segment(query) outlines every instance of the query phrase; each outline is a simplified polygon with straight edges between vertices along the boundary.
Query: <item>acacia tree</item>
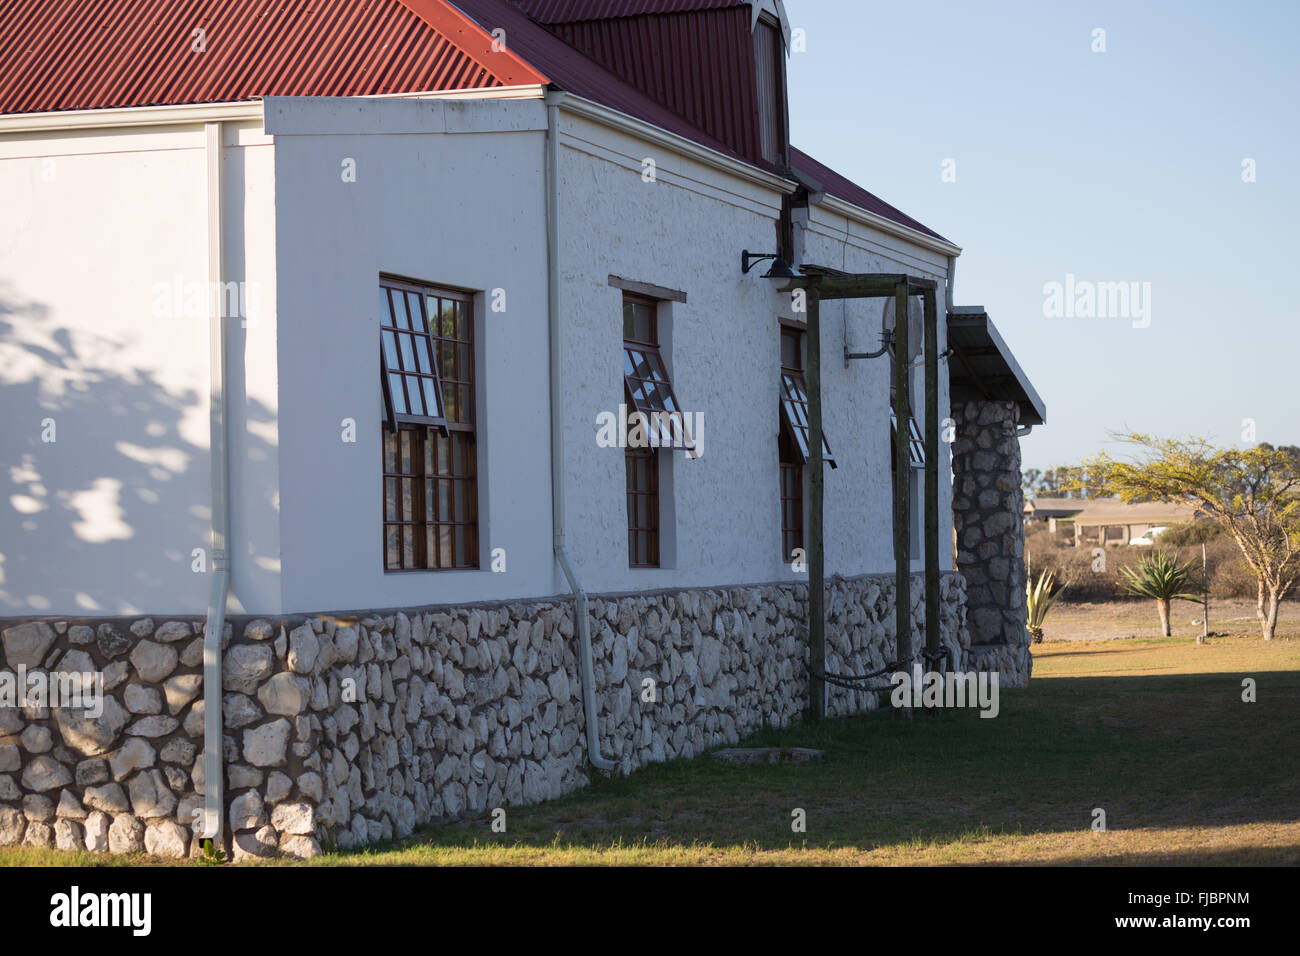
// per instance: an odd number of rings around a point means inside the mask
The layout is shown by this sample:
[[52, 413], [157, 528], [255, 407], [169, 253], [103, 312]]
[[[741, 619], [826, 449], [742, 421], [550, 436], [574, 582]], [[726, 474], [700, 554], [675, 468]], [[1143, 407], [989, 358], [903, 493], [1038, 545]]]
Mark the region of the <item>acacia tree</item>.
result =
[[1144, 461], [1120, 462], [1103, 453], [1088, 460], [1088, 468], [1108, 490], [1127, 502], [1146, 500], [1181, 503], [1195, 507], [1231, 535], [1258, 583], [1257, 614], [1265, 641], [1274, 638], [1279, 603], [1300, 576], [1300, 449], [1262, 443], [1250, 449], [1218, 449], [1202, 438], [1160, 440], [1149, 435], [1134, 433], [1113, 436], [1146, 451]]

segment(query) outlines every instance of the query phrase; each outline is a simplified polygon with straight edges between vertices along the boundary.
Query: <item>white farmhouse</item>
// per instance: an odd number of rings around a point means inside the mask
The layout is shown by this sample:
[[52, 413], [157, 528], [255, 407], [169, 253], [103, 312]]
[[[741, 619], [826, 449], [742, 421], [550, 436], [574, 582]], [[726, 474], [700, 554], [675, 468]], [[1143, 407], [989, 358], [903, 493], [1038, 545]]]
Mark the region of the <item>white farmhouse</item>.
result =
[[[907, 659], [1001, 672], [1003, 685], [1028, 683], [1018, 433], [1045, 420], [1044, 406], [982, 310], [953, 307], [950, 286], [960, 248], [789, 144], [785, 74], [790, 28], [780, 0], [396, 0], [342, 6], [209, 2], [194, 20], [185, 5], [13, 1], [0, 17], [0, 376], [5, 497], [0, 512], [1, 669], [102, 674], [102, 713], [5, 706], [0, 672], [0, 841], [184, 855], [214, 837], [236, 854], [311, 853], [410, 833], [420, 823], [563, 794], [603, 771], [689, 755], [812, 711], [847, 715], [878, 706], [877, 694], [809, 677], [867, 673]], [[33, 793], [59, 803], [56, 823], [28, 821], [17, 807]], [[37, 723], [53, 731], [53, 749], [29, 752], [23, 731]], [[809, 583], [825, 578], [818, 623], [809, 628]], [[908, 322], [894, 323], [896, 287], [910, 304]]]

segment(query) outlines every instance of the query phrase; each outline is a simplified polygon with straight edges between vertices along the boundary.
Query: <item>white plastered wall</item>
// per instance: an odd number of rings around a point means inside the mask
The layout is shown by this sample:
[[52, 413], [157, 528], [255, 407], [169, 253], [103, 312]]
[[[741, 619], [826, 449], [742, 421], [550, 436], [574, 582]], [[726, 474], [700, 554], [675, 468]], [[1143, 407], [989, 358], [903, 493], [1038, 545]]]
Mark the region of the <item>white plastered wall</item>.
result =
[[[287, 612], [450, 604], [554, 594], [550, 496], [544, 164], [545, 111], [541, 101], [344, 100], [271, 98], [266, 101], [267, 128], [276, 137], [276, 175], [282, 524], [284, 541], [282, 607]], [[383, 560], [378, 285], [381, 272], [474, 293], [481, 570], [385, 572]], [[356, 422], [356, 442], [343, 441], [346, 419]], [[499, 547], [506, 570], [492, 572], [492, 554]], [[504, 311], [493, 311], [497, 289], [504, 295]], [[351, 160], [355, 181], [344, 177]]]

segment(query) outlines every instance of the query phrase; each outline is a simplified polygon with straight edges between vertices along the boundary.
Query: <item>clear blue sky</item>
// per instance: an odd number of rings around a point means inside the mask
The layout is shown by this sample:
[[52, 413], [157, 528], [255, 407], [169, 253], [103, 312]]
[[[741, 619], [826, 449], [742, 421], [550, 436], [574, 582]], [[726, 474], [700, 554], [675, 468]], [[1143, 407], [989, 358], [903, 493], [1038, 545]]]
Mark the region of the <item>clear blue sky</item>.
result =
[[[1256, 441], [1300, 445], [1300, 245], [1296, 240], [1300, 201], [1300, 2], [1000, 2], [878, 3], [853, 0], [785, 0], [791, 24], [806, 31], [807, 50], [788, 61], [792, 142], [963, 247], [955, 282], [956, 305], [984, 305], [1048, 406], [1048, 423], [1022, 442], [1025, 468], [1071, 463], [1104, 449], [1123, 453], [1107, 436], [1126, 428], [1169, 436], [1196, 434], [1243, 446], [1243, 418], [1256, 421]], [[1093, 282], [1132, 281], [1151, 283], [1150, 326], [1139, 329], [1127, 318], [1045, 318], [1043, 286], [1068, 274]], [[1256, 160], [1256, 182], [1241, 181], [1245, 157]], [[1092, 52], [1094, 28], [1105, 29], [1106, 53]], [[942, 162], [955, 159], [956, 182], [942, 182]]]

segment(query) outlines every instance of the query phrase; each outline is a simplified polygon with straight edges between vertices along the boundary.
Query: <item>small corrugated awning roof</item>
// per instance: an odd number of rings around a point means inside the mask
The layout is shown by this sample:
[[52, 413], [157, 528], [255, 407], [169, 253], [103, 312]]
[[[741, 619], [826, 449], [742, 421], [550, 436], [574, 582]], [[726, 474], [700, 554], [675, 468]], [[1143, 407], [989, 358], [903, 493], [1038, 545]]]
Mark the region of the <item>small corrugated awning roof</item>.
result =
[[950, 380], [950, 398], [952, 403], [985, 400], [1015, 401], [1020, 407], [1020, 425], [1041, 425], [1046, 423], [1046, 406], [982, 307], [956, 307], [947, 317], [948, 344], [954, 353], [949, 362]]

